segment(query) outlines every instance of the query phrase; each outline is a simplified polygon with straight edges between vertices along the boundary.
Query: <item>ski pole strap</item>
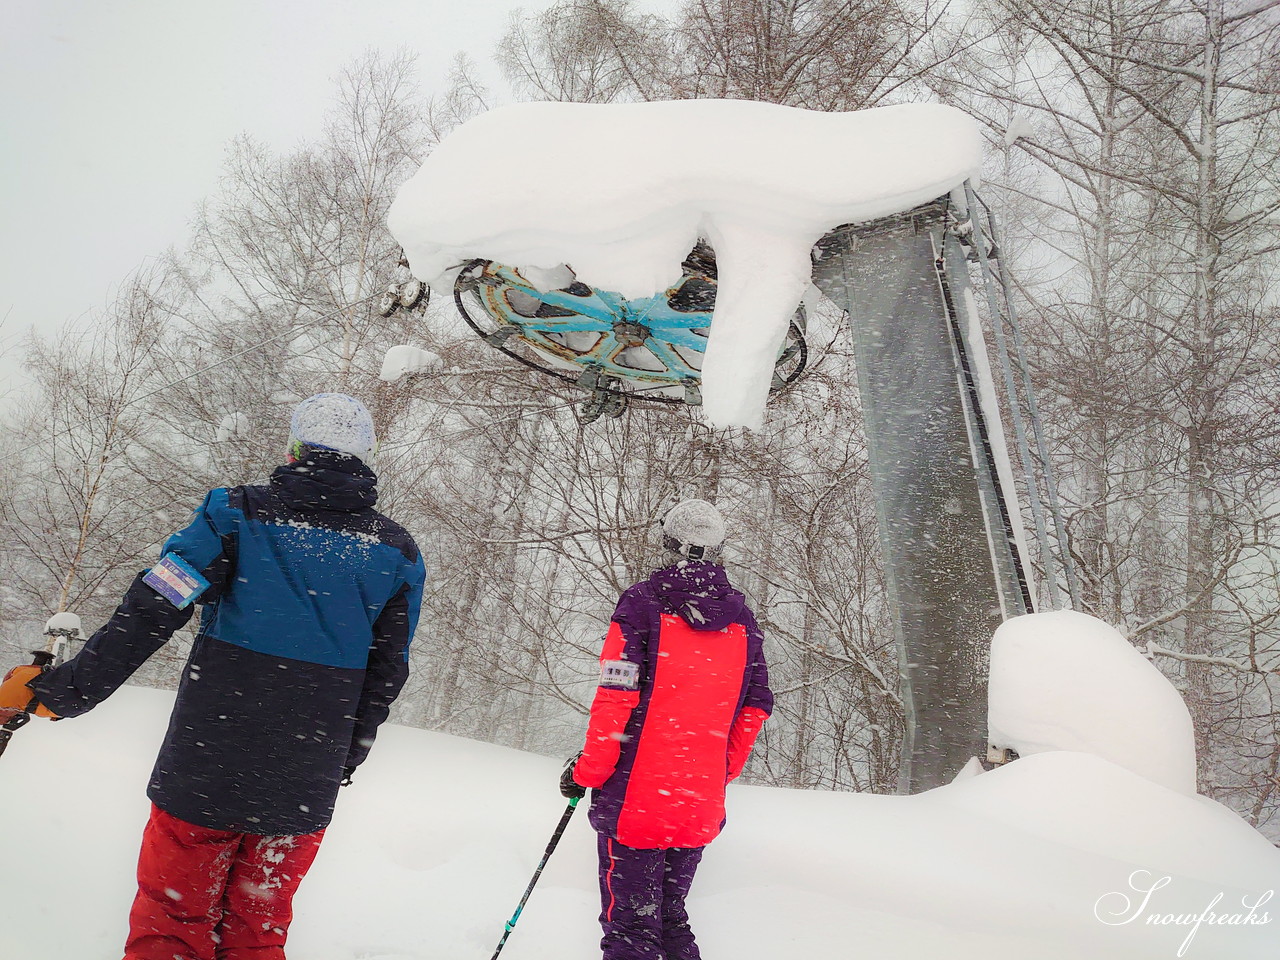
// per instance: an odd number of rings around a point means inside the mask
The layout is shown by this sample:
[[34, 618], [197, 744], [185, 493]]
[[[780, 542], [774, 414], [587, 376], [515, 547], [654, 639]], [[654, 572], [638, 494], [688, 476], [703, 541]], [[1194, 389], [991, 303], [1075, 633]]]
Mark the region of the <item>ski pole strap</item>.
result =
[[578, 803], [581, 798], [575, 797], [569, 800], [568, 804], [524, 893], [514, 913], [505, 925], [503, 935], [490, 960], [496, 960], [515, 926], [545, 866], [559, 842]]

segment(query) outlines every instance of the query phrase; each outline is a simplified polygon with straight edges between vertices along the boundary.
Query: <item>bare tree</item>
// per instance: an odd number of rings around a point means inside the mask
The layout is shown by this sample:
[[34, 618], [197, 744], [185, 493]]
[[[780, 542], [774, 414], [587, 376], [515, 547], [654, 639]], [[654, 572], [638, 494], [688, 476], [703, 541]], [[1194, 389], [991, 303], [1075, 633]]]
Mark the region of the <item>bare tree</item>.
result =
[[1056, 448], [1072, 507], [1073, 542], [1091, 611], [1128, 629], [1181, 683], [1195, 722], [1202, 790], [1231, 800], [1261, 824], [1277, 813], [1271, 799], [1259, 806], [1257, 786], [1276, 767], [1269, 751], [1255, 747], [1277, 728], [1272, 677], [1241, 664], [1256, 663], [1257, 624], [1272, 622], [1278, 590], [1265, 558], [1274, 550], [1274, 383], [1280, 355], [1280, 329], [1269, 285], [1280, 249], [1280, 189], [1273, 157], [1280, 142], [1280, 88], [1276, 83], [1277, 20], [1261, 5], [1238, 7], [1212, 0], [1177, 3], [1033, 0], [988, 6], [988, 40], [934, 78], [939, 92], [973, 111], [1009, 149], [1001, 193], [1040, 228], [1020, 244], [1002, 245], [1021, 267], [1038, 373], [1059, 434]]
[[459, 52], [453, 61], [444, 93], [429, 97], [425, 103], [424, 121], [428, 141], [433, 145], [438, 143], [454, 128], [492, 107], [490, 90], [474, 76], [475, 65], [467, 55]]
[[[862, 0], [696, 0], [685, 6], [680, 26], [682, 43], [682, 82], [684, 96], [747, 99], [827, 110], [856, 109], [876, 104], [892, 86], [893, 74], [906, 60], [912, 46], [908, 15], [900, 5]], [[924, 30], [914, 33], [917, 40], [924, 35]]]
[[139, 271], [125, 283], [109, 308], [81, 329], [47, 341], [33, 336], [27, 346], [27, 367], [37, 388], [12, 416], [1, 466], [5, 479], [0, 518], [12, 554], [6, 584], [17, 619], [30, 631], [52, 612], [72, 610], [90, 622], [107, 614], [133, 575], [146, 564], [163, 534], [171, 489], [182, 482], [170, 459], [154, 456], [154, 427], [147, 404], [162, 382], [153, 353], [169, 319], [162, 294], [167, 279], [161, 270]]
[[671, 45], [671, 27], [662, 17], [638, 12], [632, 0], [562, 0], [527, 18], [517, 11], [497, 50], [498, 64], [516, 92], [533, 99], [604, 103], [622, 100], [647, 100], [671, 97], [669, 83], [675, 69]]

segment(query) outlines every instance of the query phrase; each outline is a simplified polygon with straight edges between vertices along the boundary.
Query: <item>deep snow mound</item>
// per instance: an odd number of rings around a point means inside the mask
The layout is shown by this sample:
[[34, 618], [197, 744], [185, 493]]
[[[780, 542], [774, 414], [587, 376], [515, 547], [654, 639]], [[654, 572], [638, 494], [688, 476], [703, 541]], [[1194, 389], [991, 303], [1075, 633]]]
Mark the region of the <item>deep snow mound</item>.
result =
[[1056, 611], [1015, 617], [1000, 625], [992, 640], [989, 694], [989, 739], [995, 746], [1015, 748], [1022, 757], [1047, 751], [1081, 751], [1105, 758], [1170, 789], [1189, 794], [1196, 794], [1196, 757], [1192, 719], [1179, 693], [1162, 673], [1109, 624], [1080, 612]]
[[[1210, 960], [1274, 960], [1280, 932], [1274, 901], [1258, 902], [1280, 886], [1280, 853], [1229, 810], [1205, 798], [1183, 795], [1089, 754], [1058, 752], [1029, 757], [1001, 769], [910, 798], [730, 785], [727, 829], [707, 851], [689, 902], [693, 925], [707, 957], [875, 957], [879, 960], [1013, 960], [1169, 960], [1192, 934], [1185, 956]], [[344, 789], [318, 859], [299, 892], [289, 946], [291, 960], [455, 960], [490, 956], [565, 805], [556, 788], [561, 761], [421, 730], [386, 725], [352, 786]], [[55, 723], [35, 721], [16, 735], [3, 759], [0, 824], [9, 861], [22, 867], [0, 898], [0, 956], [64, 960], [120, 956], [133, 889], [137, 844], [148, 810], [144, 787], [174, 699], [170, 693], [127, 686], [88, 716]], [[503, 954], [513, 960], [546, 960], [598, 956], [596, 840], [581, 811], [572, 821]]]

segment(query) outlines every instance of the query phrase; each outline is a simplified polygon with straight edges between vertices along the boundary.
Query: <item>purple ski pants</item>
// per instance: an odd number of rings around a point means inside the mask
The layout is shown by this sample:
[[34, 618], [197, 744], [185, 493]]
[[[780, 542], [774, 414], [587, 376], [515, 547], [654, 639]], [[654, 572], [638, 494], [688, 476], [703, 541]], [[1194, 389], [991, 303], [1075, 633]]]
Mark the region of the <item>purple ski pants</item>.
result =
[[599, 868], [602, 903], [601, 923], [604, 934], [601, 943], [604, 960], [701, 960], [688, 920], [685, 902], [704, 848], [652, 849], [630, 848], [601, 833], [598, 838]]

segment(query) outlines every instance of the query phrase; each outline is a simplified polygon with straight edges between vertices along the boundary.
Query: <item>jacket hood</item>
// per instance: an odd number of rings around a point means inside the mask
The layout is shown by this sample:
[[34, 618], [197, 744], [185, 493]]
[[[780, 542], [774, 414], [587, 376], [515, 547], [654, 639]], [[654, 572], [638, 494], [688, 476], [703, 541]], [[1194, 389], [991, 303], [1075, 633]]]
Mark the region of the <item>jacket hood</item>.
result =
[[366, 465], [354, 456], [331, 451], [311, 451], [303, 460], [277, 467], [270, 478], [272, 488], [286, 504], [296, 509], [353, 512], [373, 507], [377, 500], [377, 475]]
[[679, 615], [691, 628], [698, 630], [722, 630], [741, 616], [745, 601], [743, 594], [732, 587], [723, 568], [717, 564], [705, 561], [682, 561], [652, 573], [648, 581], [662, 605], [668, 612]]

